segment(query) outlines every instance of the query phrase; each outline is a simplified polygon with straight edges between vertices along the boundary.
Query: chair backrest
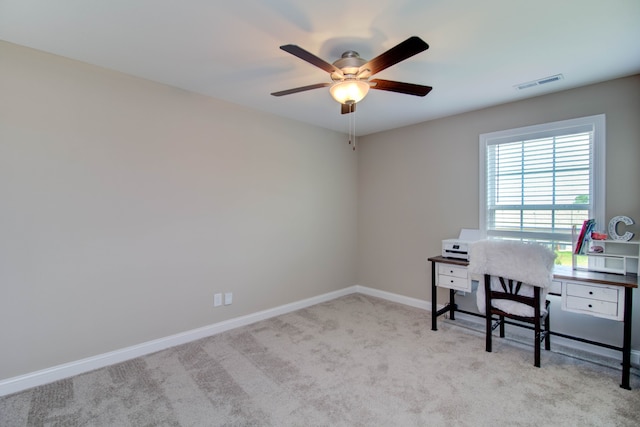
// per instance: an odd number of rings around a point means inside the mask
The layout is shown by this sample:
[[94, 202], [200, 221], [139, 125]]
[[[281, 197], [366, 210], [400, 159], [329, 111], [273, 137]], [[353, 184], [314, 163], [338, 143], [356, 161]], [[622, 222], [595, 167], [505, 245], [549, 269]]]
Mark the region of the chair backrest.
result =
[[505, 281], [501, 276], [499, 279], [504, 288], [497, 290], [493, 290], [490, 281], [492, 276], [486, 274], [484, 284], [484, 307], [491, 307], [490, 313], [497, 314], [529, 322], [540, 317], [542, 313], [547, 313], [545, 301], [541, 294], [541, 288], [529, 286], [533, 293], [531, 296], [520, 295], [522, 282], [518, 282], [515, 286], [512, 280], [508, 280], [510, 286], [506, 286]]
[[552, 278], [555, 255], [550, 249], [539, 244], [500, 240], [482, 240], [472, 244], [470, 248], [470, 256], [469, 273], [477, 275], [487, 274], [517, 281], [545, 289], [550, 287]]
[[[502, 298], [527, 304], [530, 304], [529, 298], [522, 296], [520, 292], [522, 288], [523, 282], [510, 279], [506, 279], [500, 276], [494, 276], [500, 284], [501, 289], [497, 289], [497, 291], [504, 295]], [[487, 274], [485, 277], [485, 282], [488, 278], [490, 282], [491, 276]]]

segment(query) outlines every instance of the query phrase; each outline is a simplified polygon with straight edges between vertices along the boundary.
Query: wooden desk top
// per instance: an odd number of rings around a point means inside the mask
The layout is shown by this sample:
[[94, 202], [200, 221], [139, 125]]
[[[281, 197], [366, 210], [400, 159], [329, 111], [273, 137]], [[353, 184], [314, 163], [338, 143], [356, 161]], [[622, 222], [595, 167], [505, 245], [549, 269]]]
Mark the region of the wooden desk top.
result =
[[[560, 280], [576, 280], [582, 282], [589, 282], [593, 283], [627, 287], [634, 288], [638, 288], [640, 283], [639, 276], [632, 274], [624, 275], [583, 270], [579, 269], [575, 270], [568, 266], [554, 266], [554, 278]], [[464, 260], [439, 256], [429, 257], [427, 261], [464, 266], [468, 266], [469, 262]]]
[[465, 260], [452, 258], [449, 258], [441, 256], [436, 256], [428, 258], [428, 261], [437, 262], [448, 264], [451, 264], [464, 266], [468, 266], [469, 262]]
[[638, 288], [639, 283], [639, 279], [638, 275], [632, 274], [623, 275], [619, 274], [607, 273], [591, 271], [580, 269], [575, 270], [568, 266], [554, 266], [554, 278], [562, 280], [578, 280], [582, 282], [591, 282], [601, 284]]

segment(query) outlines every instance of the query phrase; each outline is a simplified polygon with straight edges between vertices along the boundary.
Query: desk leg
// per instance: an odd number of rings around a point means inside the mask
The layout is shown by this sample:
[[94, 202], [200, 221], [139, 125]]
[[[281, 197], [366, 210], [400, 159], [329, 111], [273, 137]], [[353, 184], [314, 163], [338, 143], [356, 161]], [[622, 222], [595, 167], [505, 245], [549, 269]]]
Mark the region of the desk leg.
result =
[[625, 290], [624, 319], [623, 347], [622, 376], [622, 382], [620, 386], [625, 389], [630, 390], [630, 381], [631, 337], [632, 315], [632, 307], [633, 303], [632, 298], [632, 287], [626, 287]]
[[437, 297], [436, 274], [436, 266], [435, 262], [432, 262], [432, 270], [431, 274], [432, 288], [432, 293], [431, 297], [432, 303], [432, 330], [437, 332], [437, 319], [438, 315], [437, 310]]
[[455, 302], [455, 290], [451, 289], [450, 290], [450, 307], [449, 312], [450, 318], [451, 320], [455, 320], [455, 311], [456, 307]]

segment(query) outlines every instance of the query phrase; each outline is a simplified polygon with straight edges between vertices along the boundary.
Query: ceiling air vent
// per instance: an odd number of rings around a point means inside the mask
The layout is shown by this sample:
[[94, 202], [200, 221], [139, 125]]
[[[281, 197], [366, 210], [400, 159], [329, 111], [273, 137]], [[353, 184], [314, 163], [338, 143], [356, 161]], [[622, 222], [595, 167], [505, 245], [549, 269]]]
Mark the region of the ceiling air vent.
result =
[[514, 86], [518, 90], [523, 90], [529, 88], [538, 86], [554, 82], [564, 79], [562, 74], [558, 74], [552, 76], [546, 77], [536, 80], [519, 84]]

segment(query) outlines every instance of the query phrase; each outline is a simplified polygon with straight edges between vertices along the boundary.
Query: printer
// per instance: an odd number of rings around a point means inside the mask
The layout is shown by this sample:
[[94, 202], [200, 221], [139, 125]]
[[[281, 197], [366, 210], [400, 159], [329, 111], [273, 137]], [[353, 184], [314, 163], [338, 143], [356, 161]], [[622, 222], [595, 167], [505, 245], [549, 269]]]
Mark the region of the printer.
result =
[[462, 229], [458, 238], [446, 239], [442, 241], [442, 255], [443, 257], [459, 259], [469, 261], [469, 248], [472, 243], [480, 239], [480, 230], [474, 229]]

